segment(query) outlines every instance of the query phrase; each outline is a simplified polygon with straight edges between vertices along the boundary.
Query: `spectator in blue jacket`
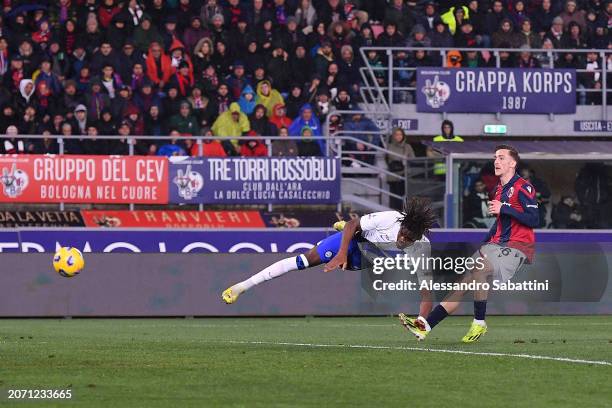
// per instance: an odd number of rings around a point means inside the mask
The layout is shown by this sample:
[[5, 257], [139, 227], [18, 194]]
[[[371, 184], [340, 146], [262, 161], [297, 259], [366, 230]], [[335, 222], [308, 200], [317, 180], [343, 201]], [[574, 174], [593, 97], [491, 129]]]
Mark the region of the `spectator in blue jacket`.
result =
[[[289, 135], [292, 136], [300, 137], [301, 135], [302, 128], [307, 127], [311, 130], [313, 136], [322, 136], [322, 130], [320, 122], [314, 113], [312, 105], [307, 103], [302, 106], [297, 117], [293, 121], [289, 128]], [[325, 140], [321, 139], [317, 139], [322, 152], [325, 152]]]
[[350, 155], [355, 159], [369, 164], [374, 164], [375, 160], [374, 149], [365, 144], [367, 143], [376, 145], [380, 145], [380, 135], [376, 133], [380, 132], [380, 130], [370, 119], [366, 118], [360, 113], [356, 113], [352, 115], [351, 120], [344, 123], [343, 132], [348, 136], [350, 136], [358, 140], [350, 140], [346, 142], [345, 148], [350, 151], [359, 152]]

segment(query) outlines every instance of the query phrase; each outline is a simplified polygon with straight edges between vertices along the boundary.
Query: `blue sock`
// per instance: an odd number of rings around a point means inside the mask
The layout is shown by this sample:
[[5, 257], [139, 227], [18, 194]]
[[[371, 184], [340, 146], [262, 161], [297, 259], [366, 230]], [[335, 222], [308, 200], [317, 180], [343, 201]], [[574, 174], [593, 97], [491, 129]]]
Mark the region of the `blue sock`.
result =
[[485, 320], [486, 308], [487, 301], [485, 300], [483, 301], [474, 301], [474, 318], [477, 320]]
[[435, 326], [446, 317], [448, 316], [448, 312], [446, 310], [442, 305], [438, 305], [433, 309], [427, 317], [427, 321], [431, 328]]

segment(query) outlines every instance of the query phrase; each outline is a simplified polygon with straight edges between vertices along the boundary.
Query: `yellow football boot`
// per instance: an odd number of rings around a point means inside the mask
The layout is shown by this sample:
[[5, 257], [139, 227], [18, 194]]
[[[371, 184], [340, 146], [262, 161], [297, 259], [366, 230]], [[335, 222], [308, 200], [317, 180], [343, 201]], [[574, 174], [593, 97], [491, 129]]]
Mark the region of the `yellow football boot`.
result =
[[222, 294], [222, 300], [227, 304], [231, 304], [235, 303], [242, 292], [234, 289], [234, 286], [227, 288]]
[[399, 313], [398, 317], [402, 325], [408, 330], [416, 337], [419, 342], [425, 339], [427, 335], [431, 330], [425, 322], [418, 318], [416, 319], [408, 317], [405, 313]]
[[470, 343], [475, 342], [479, 340], [481, 336], [487, 332], [487, 328], [486, 323], [484, 326], [475, 322], [472, 322], [472, 324], [467, 334], [462, 338], [462, 342], [466, 343]]
[[333, 224], [333, 229], [335, 229], [337, 231], [343, 231], [344, 228], [346, 224], [346, 221], [342, 220], [343, 221], [338, 221]]

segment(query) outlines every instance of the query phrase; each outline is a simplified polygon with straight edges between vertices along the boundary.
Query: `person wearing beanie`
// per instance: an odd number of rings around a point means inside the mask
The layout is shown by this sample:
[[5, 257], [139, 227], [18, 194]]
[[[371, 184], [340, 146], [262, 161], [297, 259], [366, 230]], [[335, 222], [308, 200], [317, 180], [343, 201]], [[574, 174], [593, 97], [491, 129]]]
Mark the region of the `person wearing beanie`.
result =
[[408, 35], [411, 26], [415, 26], [416, 16], [413, 10], [402, 0], [391, 0], [386, 8], [384, 14], [385, 32], [387, 28], [387, 25], [392, 23], [395, 28], [395, 30], [404, 36]]
[[142, 53], [147, 53], [153, 43], [163, 44], [164, 39], [159, 32], [157, 27], [152, 23], [152, 19], [149, 15], [145, 14], [142, 19], [138, 27], [134, 29], [133, 35], [134, 46]]
[[160, 31], [163, 39], [164, 48], [170, 50], [172, 46], [173, 42], [179, 38], [178, 23], [178, 17], [174, 14], [168, 14], [164, 19], [164, 24]]
[[557, 16], [552, 20], [552, 24], [550, 28], [545, 37], [550, 38], [555, 48], [561, 48], [562, 39], [564, 32], [563, 25], [564, 23], [561, 17]]
[[437, 11], [435, 2], [431, 0], [427, 0], [424, 6], [424, 13], [417, 18], [416, 23], [421, 25], [426, 29], [428, 33], [432, 32], [435, 28], [434, 23], [437, 18], [439, 18], [439, 14]]
[[203, 26], [210, 30], [212, 25], [213, 16], [218, 15], [222, 16], [223, 12], [223, 8], [222, 7], [217, 0], [205, 0], [203, 5], [200, 10], [200, 18]]
[[575, 22], [580, 28], [583, 33], [586, 29], [586, 14], [584, 10], [578, 9], [576, 0], [566, 0], [565, 5], [564, 11], [559, 14], [559, 17], [563, 20], [563, 24], [564, 30], [568, 30], [571, 22]]
[[287, 111], [287, 117], [292, 119], [297, 117], [300, 111], [301, 107], [305, 104], [306, 100], [302, 87], [299, 83], [294, 83], [290, 86], [290, 90], [289, 94], [285, 100], [285, 104]]
[[191, 109], [191, 104], [187, 101], [181, 101], [180, 106], [179, 113], [171, 117], [169, 122], [168, 127], [172, 129], [176, 129], [178, 131], [182, 134], [196, 135], [200, 134], [200, 127], [197, 118], [192, 114]]
[[313, 131], [309, 126], [303, 126], [300, 130], [300, 138], [297, 143], [298, 147], [298, 156], [322, 156], [321, 147], [313, 137], [314, 136]]
[[224, 23], [229, 27], [235, 27], [238, 23], [238, 21], [245, 18], [247, 13], [243, 6], [240, 3], [242, 2], [239, 0], [227, 0], [227, 4], [224, 8], [223, 15], [223, 19]]
[[182, 41], [185, 47], [185, 49], [190, 51], [194, 49], [195, 46], [199, 40], [206, 37], [210, 35], [209, 30], [205, 29], [199, 16], [192, 16], [190, 20], [190, 24], [184, 31], [182, 37]]
[[74, 110], [74, 117], [72, 125], [72, 130], [73, 134], [85, 135], [87, 131], [87, 109], [84, 104], [79, 104]]
[[225, 30], [224, 31], [225, 19], [222, 13], [217, 13], [210, 18], [209, 30], [211, 31], [211, 35], [215, 43], [224, 38]]
[[290, 57], [283, 44], [281, 41], [274, 41], [273, 46], [272, 56], [267, 65], [267, 70], [269, 75], [273, 80], [274, 86], [279, 92], [284, 93], [288, 92], [288, 87], [292, 78], [291, 66], [289, 62]]
[[542, 39], [548, 31], [549, 31], [552, 25], [553, 19], [555, 18], [556, 14], [553, 9], [552, 4], [552, 0], [542, 0], [541, 4], [533, 14], [532, 22], [534, 31], [538, 33]]
[[193, 73], [191, 72], [189, 62], [184, 60], [179, 63], [175, 73], [168, 82], [177, 88], [181, 97], [186, 97], [190, 94], [194, 84]]
[[120, 50], [128, 37], [132, 32], [135, 26], [126, 24], [125, 16], [122, 14], [118, 14], [113, 18], [111, 23], [106, 32], [105, 39], [110, 43], [114, 50]]
[[243, 90], [247, 85], [250, 85], [250, 82], [246, 75], [244, 63], [240, 60], [235, 60], [232, 65], [232, 73], [225, 78], [225, 83], [226, 82], [230, 90], [233, 99], [236, 100], [240, 98]]
[[383, 47], [402, 47], [405, 43], [405, 38], [402, 32], [398, 31], [397, 24], [395, 21], [387, 21], [384, 25], [384, 30], [378, 37], [376, 41], [376, 46]]

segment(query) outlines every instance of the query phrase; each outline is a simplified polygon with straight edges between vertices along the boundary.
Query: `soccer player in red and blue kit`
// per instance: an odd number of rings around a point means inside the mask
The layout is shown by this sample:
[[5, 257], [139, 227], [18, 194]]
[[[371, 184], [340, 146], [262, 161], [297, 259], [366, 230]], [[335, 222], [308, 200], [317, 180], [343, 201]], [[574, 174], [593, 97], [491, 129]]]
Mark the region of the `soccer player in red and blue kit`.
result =
[[[516, 169], [520, 159], [518, 151], [510, 145], [500, 145], [496, 147], [494, 160], [495, 174], [501, 180], [496, 188], [494, 198], [489, 204], [489, 212], [497, 217], [486, 238], [485, 243], [473, 256], [483, 259], [482, 268], [476, 268], [462, 280], [485, 282], [491, 277], [501, 282], [508, 282], [522, 266], [533, 260], [535, 238], [533, 229], [539, 225], [539, 213], [535, 188], [517, 174]], [[431, 311], [427, 317], [410, 318], [403, 314], [398, 315], [402, 324], [420, 340], [424, 339], [431, 330], [446, 317], [455, 311], [460, 304], [459, 300], [467, 291], [455, 291]], [[487, 330], [485, 320], [488, 290], [476, 290], [474, 294], [474, 319], [468, 332], [461, 341], [468, 343], [478, 341]]]

